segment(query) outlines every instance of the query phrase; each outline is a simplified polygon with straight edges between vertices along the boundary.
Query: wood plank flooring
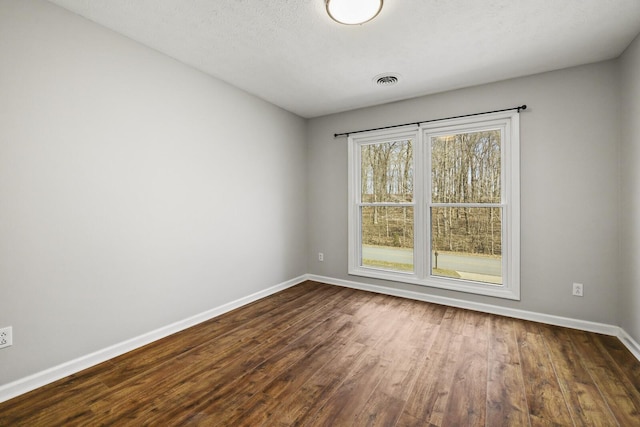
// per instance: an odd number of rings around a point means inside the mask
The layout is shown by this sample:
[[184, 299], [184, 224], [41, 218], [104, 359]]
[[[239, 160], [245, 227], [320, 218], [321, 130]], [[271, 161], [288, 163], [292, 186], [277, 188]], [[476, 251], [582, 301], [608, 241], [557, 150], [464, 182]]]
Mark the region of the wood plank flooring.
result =
[[640, 426], [640, 364], [617, 338], [306, 281], [299, 285], [9, 401], [0, 404], [0, 426], [147, 425], [264, 426]]

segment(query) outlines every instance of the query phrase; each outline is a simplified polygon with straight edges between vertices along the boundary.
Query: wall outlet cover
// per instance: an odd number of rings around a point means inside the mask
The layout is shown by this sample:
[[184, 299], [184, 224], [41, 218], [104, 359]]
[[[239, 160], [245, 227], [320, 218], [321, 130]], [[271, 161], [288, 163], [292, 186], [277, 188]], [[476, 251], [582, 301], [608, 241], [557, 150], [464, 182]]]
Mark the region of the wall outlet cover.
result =
[[10, 326], [8, 327], [0, 328], [0, 349], [3, 348], [8, 347], [12, 345], [12, 327]]

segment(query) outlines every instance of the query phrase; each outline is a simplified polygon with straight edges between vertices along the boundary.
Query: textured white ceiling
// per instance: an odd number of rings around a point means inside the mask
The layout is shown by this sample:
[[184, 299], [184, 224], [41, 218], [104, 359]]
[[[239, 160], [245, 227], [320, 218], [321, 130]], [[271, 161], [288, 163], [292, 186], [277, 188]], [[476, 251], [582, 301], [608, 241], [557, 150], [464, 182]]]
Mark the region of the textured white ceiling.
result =
[[[386, 0], [382, 11], [376, 19], [359, 27], [336, 24], [326, 13], [323, 0], [50, 0], [54, 3], [262, 98], [303, 117], [312, 117], [474, 85], [614, 58], [621, 54], [640, 31], [640, 0]], [[387, 71], [401, 75], [400, 83], [391, 87], [375, 86], [373, 77]]]

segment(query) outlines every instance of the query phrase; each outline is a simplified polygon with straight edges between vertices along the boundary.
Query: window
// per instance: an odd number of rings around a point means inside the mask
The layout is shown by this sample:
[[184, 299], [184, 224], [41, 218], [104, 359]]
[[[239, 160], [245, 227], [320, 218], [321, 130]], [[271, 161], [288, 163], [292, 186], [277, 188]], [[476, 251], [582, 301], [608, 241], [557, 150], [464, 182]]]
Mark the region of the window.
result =
[[349, 274], [404, 282], [519, 300], [519, 115], [515, 112], [504, 112], [405, 127], [358, 134], [349, 137]]

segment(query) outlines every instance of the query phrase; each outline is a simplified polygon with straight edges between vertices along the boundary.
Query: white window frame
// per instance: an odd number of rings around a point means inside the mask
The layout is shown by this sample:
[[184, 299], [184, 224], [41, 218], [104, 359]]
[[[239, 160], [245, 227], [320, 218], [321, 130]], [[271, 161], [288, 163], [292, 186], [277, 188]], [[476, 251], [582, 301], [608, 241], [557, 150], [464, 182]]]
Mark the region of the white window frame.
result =
[[[515, 300], [520, 300], [520, 166], [519, 115], [515, 110], [447, 120], [397, 128], [366, 132], [350, 135], [348, 139], [348, 180], [349, 210], [348, 231], [348, 274], [353, 275], [400, 282]], [[501, 145], [502, 167], [501, 179], [502, 195], [500, 203], [477, 205], [483, 207], [495, 206], [502, 208], [502, 285], [493, 284], [431, 275], [430, 235], [431, 179], [430, 154], [430, 137], [457, 132], [469, 132], [490, 129], [501, 129], [502, 135]], [[360, 210], [363, 205], [360, 200], [361, 195], [360, 174], [360, 147], [367, 144], [388, 142], [403, 139], [413, 139], [414, 183], [414, 197], [412, 203], [389, 203], [385, 206], [412, 206], [414, 210], [414, 272], [403, 272], [362, 265], [361, 222]]]

